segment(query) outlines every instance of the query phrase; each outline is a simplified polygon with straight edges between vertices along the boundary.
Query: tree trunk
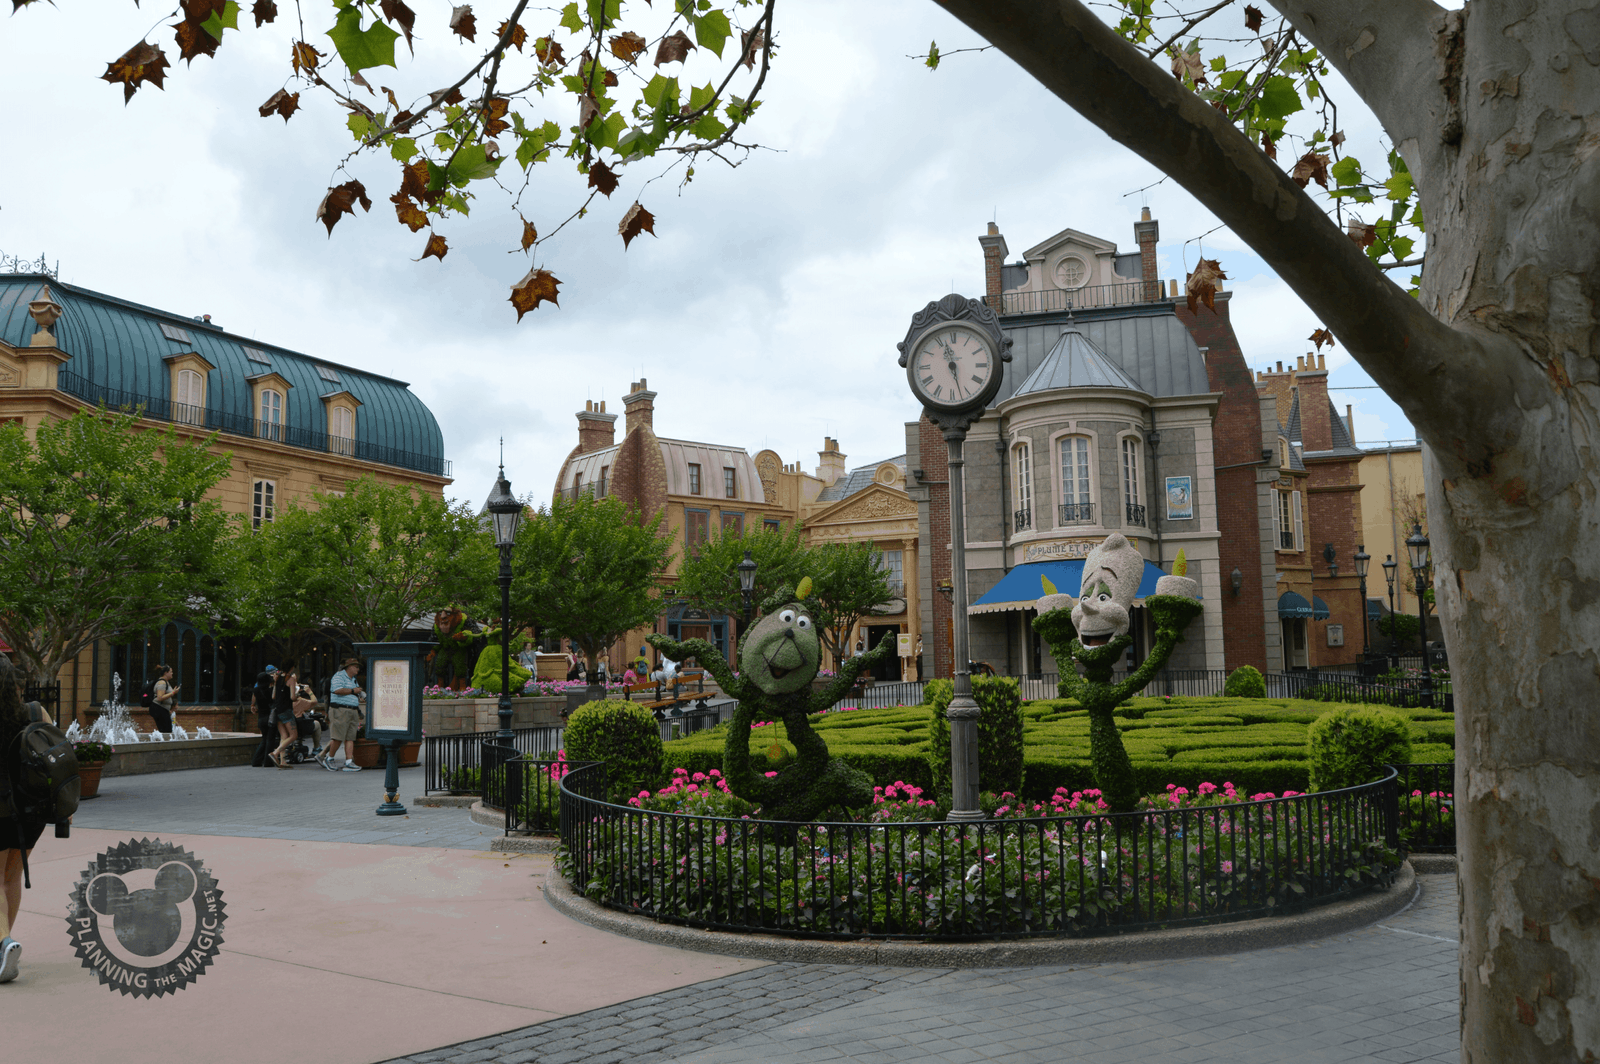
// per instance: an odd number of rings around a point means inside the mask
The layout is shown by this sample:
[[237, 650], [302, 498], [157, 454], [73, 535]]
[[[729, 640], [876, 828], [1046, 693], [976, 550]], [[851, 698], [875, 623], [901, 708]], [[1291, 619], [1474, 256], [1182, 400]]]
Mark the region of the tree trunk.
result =
[[1447, 12], [1423, 0], [1274, 0], [1374, 110], [1416, 179], [1430, 235], [1419, 304], [1382, 276], [1309, 198], [1221, 117], [1071, 0], [938, 0], [1101, 128], [1176, 178], [1267, 260], [1409, 416], [1423, 440], [1438, 611], [1450, 652], [1456, 711], [1456, 800], [1461, 896], [1462, 1060], [1471, 1064], [1600, 1060], [1600, 454], [1600, 339], [1594, 330], [1600, 248], [1600, 13], [1574, 4], [1518, 5], [1476, 0], [1463, 12]]

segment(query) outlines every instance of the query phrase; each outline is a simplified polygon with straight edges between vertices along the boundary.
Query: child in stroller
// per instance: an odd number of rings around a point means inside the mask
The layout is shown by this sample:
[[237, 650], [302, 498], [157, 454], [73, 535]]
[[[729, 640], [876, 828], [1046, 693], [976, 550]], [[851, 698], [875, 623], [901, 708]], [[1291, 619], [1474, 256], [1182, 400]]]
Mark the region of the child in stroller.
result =
[[323, 747], [323, 728], [327, 722], [327, 717], [322, 711], [311, 688], [301, 683], [296, 690], [293, 706], [296, 737], [294, 741], [284, 752], [284, 759], [291, 764], [301, 764], [315, 760]]

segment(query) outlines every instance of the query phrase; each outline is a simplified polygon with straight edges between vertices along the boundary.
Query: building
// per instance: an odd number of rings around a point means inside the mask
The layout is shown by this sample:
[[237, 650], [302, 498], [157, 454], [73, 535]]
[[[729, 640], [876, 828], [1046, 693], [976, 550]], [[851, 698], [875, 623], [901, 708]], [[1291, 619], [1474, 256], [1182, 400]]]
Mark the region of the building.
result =
[[[253, 527], [272, 521], [276, 508], [317, 491], [338, 491], [363, 475], [440, 494], [451, 481], [440, 429], [432, 414], [403, 381], [229, 332], [206, 315], [179, 315], [65, 283], [46, 275], [0, 274], [0, 417], [34, 428], [46, 417], [66, 417], [98, 406], [141, 411], [140, 427], [174, 426], [181, 436], [200, 439], [219, 432], [213, 447], [232, 456], [229, 473], [212, 492], [225, 511], [244, 516]], [[264, 661], [262, 646], [209, 631], [205, 618], [178, 618], [127, 646], [99, 645], [61, 673], [64, 705], [85, 708], [108, 696], [113, 671], [129, 682], [159, 661], [173, 665], [189, 705], [237, 705]], [[304, 665], [311, 676], [331, 675], [336, 648], [325, 642]], [[52, 332], [40, 331], [28, 307], [49, 299], [61, 309]]]
[[[1367, 583], [1369, 600], [1375, 600], [1369, 612], [1379, 613], [1389, 611], [1389, 590], [1380, 565], [1390, 557], [1396, 563], [1393, 610], [1416, 617], [1417, 605], [1405, 542], [1418, 522], [1427, 531], [1427, 513], [1422, 445], [1414, 441], [1364, 449], [1361, 464], [1363, 530], [1366, 549], [1373, 557]], [[1430, 616], [1430, 638], [1438, 638], [1437, 622]]]

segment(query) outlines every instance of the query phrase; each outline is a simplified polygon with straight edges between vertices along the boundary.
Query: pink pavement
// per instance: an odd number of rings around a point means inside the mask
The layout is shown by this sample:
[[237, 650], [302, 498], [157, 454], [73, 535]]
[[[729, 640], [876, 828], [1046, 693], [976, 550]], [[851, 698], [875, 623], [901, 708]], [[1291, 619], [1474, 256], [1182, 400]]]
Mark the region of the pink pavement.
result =
[[0, 1036], [6, 1060], [45, 1061], [68, 1045], [75, 1059], [161, 1064], [180, 1058], [247, 1064], [363, 1064], [473, 1039], [760, 966], [763, 962], [682, 951], [606, 934], [560, 916], [541, 896], [551, 857], [451, 849], [193, 835], [160, 836], [193, 852], [211, 871], [223, 893], [227, 916], [221, 955], [193, 985], [160, 998], [131, 998], [100, 984], [72, 952], [66, 919], [69, 893], [92, 856], [141, 833], [76, 828], [69, 840], [55, 840], [48, 831], [31, 858], [33, 889], [26, 891], [14, 935], [24, 946], [20, 979], [0, 987]]

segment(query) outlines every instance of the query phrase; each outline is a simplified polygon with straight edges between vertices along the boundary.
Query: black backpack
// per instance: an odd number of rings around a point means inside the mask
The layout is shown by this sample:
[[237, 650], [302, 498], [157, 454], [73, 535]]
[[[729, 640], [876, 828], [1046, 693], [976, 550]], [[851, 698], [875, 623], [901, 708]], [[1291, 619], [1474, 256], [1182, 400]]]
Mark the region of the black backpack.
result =
[[[0, 815], [56, 825], [56, 837], [68, 837], [68, 822], [79, 806], [81, 781], [74, 747], [62, 731], [48, 720], [38, 702], [29, 702], [27, 706], [30, 722], [23, 727], [7, 750], [0, 754], [1, 772], [7, 792], [0, 799]], [[25, 879], [28, 868], [24, 860]]]
[[150, 680], [145, 683], [140, 694], [140, 704], [143, 709], [149, 710], [153, 703], [155, 692], [155, 685], [156, 681]]

